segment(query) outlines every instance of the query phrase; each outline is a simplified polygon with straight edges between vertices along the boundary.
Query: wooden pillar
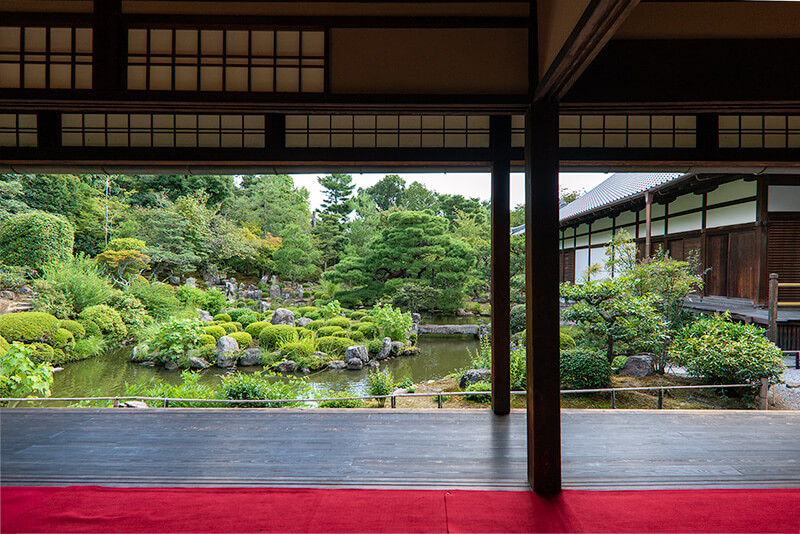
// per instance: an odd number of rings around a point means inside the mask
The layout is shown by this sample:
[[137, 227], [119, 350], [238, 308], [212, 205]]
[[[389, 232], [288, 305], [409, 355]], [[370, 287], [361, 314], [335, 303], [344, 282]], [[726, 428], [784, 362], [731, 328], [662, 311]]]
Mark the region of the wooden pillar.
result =
[[779, 275], [776, 273], [770, 273], [769, 278], [768, 316], [768, 337], [773, 343], [777, 344], [778, 340], [778, 332], [777, 323], [778, 309], [779, 287]]
[[649, 259], [651, 255], [651, 245], [652, 223], [652, 205], [653, 193], [650, 191], [645, 191], [645, 231], [646, 229], [644, 259]]
[[122, 0], [94, 0], [93, 47], [93, 90], [123, 90], [124, 68], [124, 58], [126, 57], [127, 39], [122, 21]]
[[511, 116], [492, 116], [490, 124], [490, 140], [493, 156], [491, 183], [491, 258], [492, 354], [492, 410], [497, 415], [507, 415], [510, 411], [510, 207], [510, 161], [511, 139]]
[[527, 406], [528, 480], [535, 492], [542, 494], [553, 494], [561, 491], [559, 334], [558, 241], [559, 220], [558, 215], [558, 106], [555, 102], [543, 101], [533, 104], [526, 115], [526, 145], [525, 149], [526, 181], [526, 263], [527, 345]]

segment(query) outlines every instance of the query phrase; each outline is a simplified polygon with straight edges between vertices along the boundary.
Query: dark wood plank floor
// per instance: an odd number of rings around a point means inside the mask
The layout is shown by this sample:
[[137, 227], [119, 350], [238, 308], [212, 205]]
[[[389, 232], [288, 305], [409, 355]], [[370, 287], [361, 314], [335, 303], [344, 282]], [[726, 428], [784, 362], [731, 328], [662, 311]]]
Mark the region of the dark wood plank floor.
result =
[[[526, 455], [525, 413], [517, 412], [498, 418], [487, 411], [309, 410], [71, 409], [16, 408], [0, 410], [0, 483], [7, 485], [61, 485], [80, 484], [165, 486], [169, 485], [244, 486], [469, 488], [525, 489]], [[800, 487], [800, 412], [608, 411], [572, 410], [562, 412], [562, 451], [564, 487], [606, 489], [631, 488]]]

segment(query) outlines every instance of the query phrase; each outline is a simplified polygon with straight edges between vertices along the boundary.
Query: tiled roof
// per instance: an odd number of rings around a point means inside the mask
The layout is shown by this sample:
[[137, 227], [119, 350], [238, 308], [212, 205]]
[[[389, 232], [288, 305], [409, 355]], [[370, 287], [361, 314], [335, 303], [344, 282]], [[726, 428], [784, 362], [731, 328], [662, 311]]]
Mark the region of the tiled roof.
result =
[[648, 190], [660, 187], [685, 175], [678, 173], [616, 173], [579, 198], [563, 207], [559, 211], [559, 220], [564, 221], [587, 213], [602, 207], [614, 204], [641, 194]]

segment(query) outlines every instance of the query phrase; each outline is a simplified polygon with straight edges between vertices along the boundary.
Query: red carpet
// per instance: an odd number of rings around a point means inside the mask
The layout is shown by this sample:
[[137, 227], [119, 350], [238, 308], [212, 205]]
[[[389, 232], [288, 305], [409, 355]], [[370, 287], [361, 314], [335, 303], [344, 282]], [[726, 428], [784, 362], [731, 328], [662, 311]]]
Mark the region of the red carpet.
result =
[[370, 532], [653, 532], [796, 533], [800, 531], [800, 489], [749, 490], [580, 491], [565, 491], [557, 498], [547, 499], [530, 492], [479, 491], [213, 488], [114, 488], [80, 486], [72, 487], [2, 487], [0, 529], [3, 533], [24, 532], [141, 532]]

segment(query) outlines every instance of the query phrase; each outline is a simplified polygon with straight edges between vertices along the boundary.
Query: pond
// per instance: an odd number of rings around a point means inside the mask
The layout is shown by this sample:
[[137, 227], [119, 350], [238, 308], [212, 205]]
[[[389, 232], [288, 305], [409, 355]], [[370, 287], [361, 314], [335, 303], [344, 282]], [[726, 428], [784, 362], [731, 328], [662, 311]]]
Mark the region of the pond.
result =
[[[131, 348], [120, 348], [98, 357], [65, 365], [65, 370], [55, 373], [51, 397], [81, 397], [94, 395], [105, 396], [124, 395], [126, 383], [135, 383], [155, 377], [176, 385], [181, 382], [180, 371], [168, 371], [159, 366], [147, 367], [130, 361]], [[416, 383], [430, 379], [439, 379], [461, 368], [468, 367], [472, 355], [478, 350], [478, 340], [470, 336], [444, 336], [424, 335], [419, 338], [420, 355], [415, 356], [399, 357], [383, 362], [381, 368], [391, 371], [397, 383], [407, 378]], [[351, 389], [359, 393], [365, 393], [368, 369], [357, 371], [322, 371], [309, 375], [307, 379], [315, 389], [322, 390], [332, 389], [338, 391]], [[225, 371], [219, 368], [213, 367], [202, 372], [201, 383], [216, 386]], [[243, 368], [244, 372], [262, 369], [259, 367]]]

